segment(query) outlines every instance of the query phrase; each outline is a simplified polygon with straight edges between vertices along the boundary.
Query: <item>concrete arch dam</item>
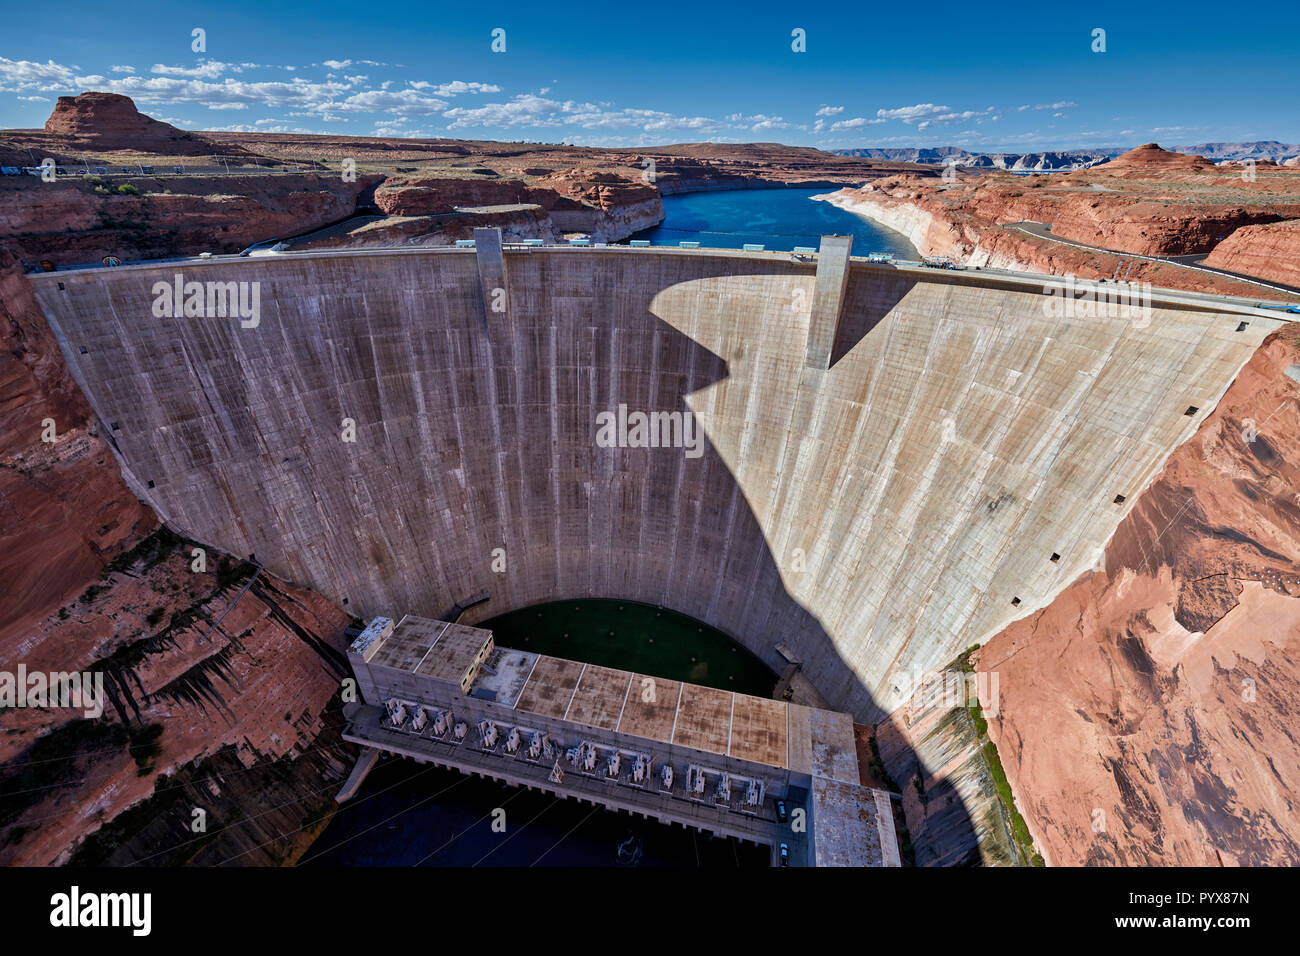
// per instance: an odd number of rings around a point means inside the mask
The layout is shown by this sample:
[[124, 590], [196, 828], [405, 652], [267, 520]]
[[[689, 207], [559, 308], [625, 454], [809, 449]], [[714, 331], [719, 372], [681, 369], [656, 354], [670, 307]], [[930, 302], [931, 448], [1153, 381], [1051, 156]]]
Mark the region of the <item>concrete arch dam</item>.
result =
[[[535, 602], [591, 596], [659, 603], [723, 629], [780, 671], [783, 645], [830, 704], [872, 721], [907, 698], [915, 679], [1038, 607], [1093, 564], [1126, 510], [1213, 406], [1278, 319], [1233, 301], [1157, 292], [1149, 318], [1048, 316], [1041, 276], [928, 270], [821, 255], [817, 265], [776, 254], [654, 249], [506, 249], [349, 252], [173, 262], [32, 276], [38, 298], [135, 491], [175, 528], [322, 591], [361, 617], [408, 612], [432, 616], [479, 590], [492, 596], [467, 616], [467, 624]], [[185, 282], [260, 282], [260, 319], [154, 316], [155, 283], [172, 284], [179, 273]], [[603, 447], [595, 441], [599, 412], [692, 412], [705, 437], [701, 455], [676, 447]], [[345, 418], [355, 422], [355, 441], [344, 441]]]

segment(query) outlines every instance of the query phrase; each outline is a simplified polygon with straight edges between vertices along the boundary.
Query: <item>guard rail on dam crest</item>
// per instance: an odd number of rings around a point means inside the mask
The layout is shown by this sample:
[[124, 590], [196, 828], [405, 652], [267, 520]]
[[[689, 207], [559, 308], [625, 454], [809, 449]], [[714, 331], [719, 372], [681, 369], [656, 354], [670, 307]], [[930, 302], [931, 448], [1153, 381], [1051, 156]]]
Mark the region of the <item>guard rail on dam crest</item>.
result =
[[[553, 598], [611, 597], [665, 605], [727, 632], [779, 671], [783, 643], [830, 705], [869, 722], [907, 697], [913, 680], [1040, 606], [1092, 565], [1129, 506], [1214, 407], [1243, 364], [1285, 317], [1246, 301], [1152, 289], [1144, 321], [1113, 314], [1053, 314], [1043, 306], [1046, 277], [995, 271], [952, 271], [850, 258], [848, 244], [827, 240], [814, 262], [776, 253], [662, 248], [503, 248], [496, 230], [479, 233], [476, 248], [343, 251], [155, 263], [31, 276], [37, 297], [134, 490], [174, 527], [321, 591], [367, 619], [395, 607], [433, 617], [460, 595], [488, 591], [466, 623]], [[703, 454], [690, 458], [679, 448], [603, 447], [595, 441], [597, 415], [619, 409], [691, 414], [705, 433]], [[186, 281], [258, 282], [261, 316], [253, 327], [232, 317], [157, 318], [154, 285]]]

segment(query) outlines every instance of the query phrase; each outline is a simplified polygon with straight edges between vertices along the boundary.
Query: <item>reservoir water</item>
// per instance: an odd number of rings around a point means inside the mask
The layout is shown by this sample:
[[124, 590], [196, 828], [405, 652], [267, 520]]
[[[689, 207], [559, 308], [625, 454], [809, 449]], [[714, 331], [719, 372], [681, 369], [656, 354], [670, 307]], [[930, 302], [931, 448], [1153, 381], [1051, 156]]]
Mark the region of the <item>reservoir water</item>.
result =
[[704, 247], [740, 249], [747, 243], [763, 244], [767, 250], [791, 251], [797, 246], [817, 247], [823, 234], [853, 235], [853, 255], [864, 256], [871, 252], [886, 252], [903, 259], [919, 259], [919, 255], [906, 236], [823, 201], [815, 201], [809, 197], [833, 191], [833, 186], [810, 189], [765, 189], [704, 192], [664, 197], [665, 221], [631, 238], [649, 240], [652, 245], [678, 245], [680, 241], [697, 241]]

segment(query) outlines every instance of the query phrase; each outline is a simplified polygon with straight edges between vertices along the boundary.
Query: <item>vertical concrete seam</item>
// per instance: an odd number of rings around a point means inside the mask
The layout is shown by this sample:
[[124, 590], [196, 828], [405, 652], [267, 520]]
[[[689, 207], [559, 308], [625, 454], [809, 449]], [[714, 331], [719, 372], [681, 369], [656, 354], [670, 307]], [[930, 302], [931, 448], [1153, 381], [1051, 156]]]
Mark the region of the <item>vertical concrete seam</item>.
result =
[[577, 691], [581, 684], [582, 678], [588, 665], [583, 663], [579, 676], [576, 682], [562, 719], [568, 720], [568, 713], [576, 696]]
[[681, 706], [681, 699], [684, 692], [685, 682], [679, 682], [679, 693], [674, 712], [673, 723], [669, 735], [669, 741], [670, 745], [675, 744], [675, 729]]

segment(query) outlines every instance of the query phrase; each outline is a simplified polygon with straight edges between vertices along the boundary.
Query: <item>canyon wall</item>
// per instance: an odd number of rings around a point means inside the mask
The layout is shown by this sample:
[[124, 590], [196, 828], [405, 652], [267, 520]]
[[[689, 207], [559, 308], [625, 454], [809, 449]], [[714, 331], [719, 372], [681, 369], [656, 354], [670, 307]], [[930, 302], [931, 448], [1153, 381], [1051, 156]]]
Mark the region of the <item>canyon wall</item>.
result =
[[[286, 584], [207, 547], [205, 568], [194, 570], [193, 543], [179, 539], [127, 488], [99, 424], [69, 371], [22, 273], [8, 252], [0, 254], [0, 469], [0, 674], [87, 672], [104, 680], [103, 720], [84, 720], [85, 708], [5, 706], [0, 754], [0, 864], [48, 864], [70, 860], [162, 863], [241, 856], [240, 862], [267, 863], [293, 858], [329, 810], [330, 798], [351, 760], [328, 721], [337, 713], [339, 680], [347, 671], [340, 652], [347, 615], [319, 595]], [[187, 829], [195, 806], [211, 810], [210, 835], [200, 841]], [[281, 808], [252, 821], [248, 808], [277, 797]]]
[[112, 180], [97, 193], [95, 180], [42, 183], [28, 178], [0, 180], [0, 244], [31, 265], [47, 258], [60, 267], [98, 262], [104, 256], [115, 255], [123, 259], [150, 259], [206, 251], [216, 254], [235, 252], [259, 241], [302, 233], [354, 215], [359, 198], [371, 191], [383, 177], [362, 175], [346, 183], [337, 175], [299, 174], [216, 177], [131, 177], [140, 195], [121, 194]]
[[[149, 265], [33, 276], [35, 291], [136, 492], [180, 531], [257, 560], [281, 578], [316, 588], [358, 615], [443, 612], [458, 599], [488, 591], [470, 622], [535, 602], [592, 595], [668, 605], [729, 633], [777, 669], [783, 641], [827, 700], [872, 723], [908, 696], [913, 679], [1039, 607], [1090, 566], [1165, 457], [1192, 433], [1277, 320], [1217, 312], [1180, 297], [1158, 297], [1151, 319], [1048, 317], [1037, 281], [853, 264], [830, 369], [804, 367], [814, 266], [777, 255], [657, 250], [549, 250], [506, 254], [509, 312], [484, 314], [475, 251], [343, 253]], [[185, 279], [260, 282], [261, 319], [253, 329], [234, 319], [154, 319], [153, 286]], [[707, 438], [696, 457], [679, 448], [599, 447], [596, 414], [618, 409], [694, 413]]]
[[999, 674], [999, 712], [987, 721], [1033, 839], [1049, 863], [1060, 865], [1296, 865], [1300, 860], [1300, 765], [1295, 730], [1300, 687], [1300, 404], [1300, 329], [1288, 325], [1259, 350], [1194, 437], [1172, 454], [1163, 472], [1119, 526], [1098, 569], [1079, 577], [1046, 608], [1008, 627], [978, 651], [978, 669]]
[[549, 174], [530, 185], [517, 179], [394, 178], [384, 182], [375, 192], [376, 207], [390, 216], [447, 216], [468, 207], [536, 204], [547, 214], [536, 234], [536, 238], [548, 238], [554, 233], [583, 232], [600, 241], [617, 241], [662, 222], [664, 214], [660, 192], [653, 187], [616, 174], [582, 169], [569, 169]]
[[812, 198], [828, 202], [837, 207], [875, 221], [906, 236], [922, 256], [947, 256], [961, 263], [971, 252], [979, 238], [964, 234], [957, 224], [918, 204], [887, 195], [870, 186], [855, 190], [844, 189]]
[[1300, 286], [1300, 219], [1291, 219], [1266, 225], [1245, 226], [1234, 231], [1218, 244], [1204, 260], [1204, 265], [1248, 274], [1294, 286]]
[[[1300, 216], [1300, 178], [1293, 169], [1266, 164], [1256, 167], [1218, 166], [1199, 157], [1179, 155], [1147, 143], [1103, 164], [1067, 173], [1023, 177], [995, 171], [976, 176], [965, 172], [926, 179], [910, 174], [881, 177], [855, 189], [843, 189], [818, 197], [905, 233], [923, 255], [947, 256], [968, 265], [1104, 278], [1121, 274], [1129, 280], [1165, 287], [1276, 300], [1282, 292], [1270, 282], [1296, 282], [1296, 229], [1288, 223]], [[1234, 277], [1167, 259], [1207, 254], [1206, 265], [1242, 274]]]

